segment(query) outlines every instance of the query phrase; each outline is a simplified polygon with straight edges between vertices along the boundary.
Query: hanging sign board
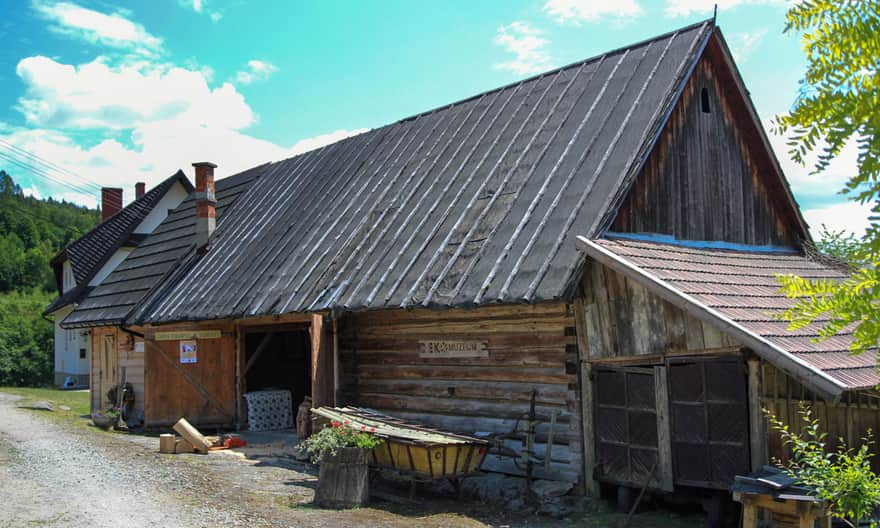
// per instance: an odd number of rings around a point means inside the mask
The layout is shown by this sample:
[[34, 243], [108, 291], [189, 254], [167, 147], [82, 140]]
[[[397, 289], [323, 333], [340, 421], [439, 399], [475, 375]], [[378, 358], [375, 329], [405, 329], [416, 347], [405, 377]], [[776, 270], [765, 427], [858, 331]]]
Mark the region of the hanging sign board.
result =
[[420, 340], [419, 358], [483, 358], [488, 357], [488, 352], [483, 341], [451, 340]]
[[197, 363], [197, 341], [193, 340], [183, 340], [179, 342], [179, 355], [181, 364], [192, 364]]
[[221, 337], [222, 333], [220, 330], [201, 330], [199, 331], [181, 331], [155, 332], [154, 337], [155, 341], [173, 341], [195, 339], [217, 339]]

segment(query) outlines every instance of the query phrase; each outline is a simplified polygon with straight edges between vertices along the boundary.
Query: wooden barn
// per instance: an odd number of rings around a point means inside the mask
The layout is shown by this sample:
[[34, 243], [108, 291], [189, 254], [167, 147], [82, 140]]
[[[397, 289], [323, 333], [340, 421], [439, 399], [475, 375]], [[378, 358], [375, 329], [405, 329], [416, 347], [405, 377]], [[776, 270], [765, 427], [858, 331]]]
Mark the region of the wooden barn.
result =
[[769, 436], [760, 409], [767, 406], [791, 422], [797, 401], [814, 402], [829, 431], [853, 439], [880, 419], [873, 355], [849, 357], [847, 334], [815, 344], [816, 327], [791, 332], [772, 314], [790, 303], [778, 293], [775, 274], [792, 272], [811, 277], [842, 277], [846, 271], [809, 254], [811, 239], [719, 29], [706, 21], [445, 106], [215, 183], [212, 164], [196, 163], [196, 190], [68, 319], [101, 317], [144, 338], [145, 425], [163, 427], [183, 416], [205, 426], [247, 427], [246, 394], [268, 388], [289, 390], [295, 407], [308, 395], [316, 405], [358, 405], [451, 431], [483, 436], [495, 444], [482, 469], [570, 482], [593, 494], [601, 484], [659, 489], [726, 490], [734, 476], [784, 453], [777, 440]]

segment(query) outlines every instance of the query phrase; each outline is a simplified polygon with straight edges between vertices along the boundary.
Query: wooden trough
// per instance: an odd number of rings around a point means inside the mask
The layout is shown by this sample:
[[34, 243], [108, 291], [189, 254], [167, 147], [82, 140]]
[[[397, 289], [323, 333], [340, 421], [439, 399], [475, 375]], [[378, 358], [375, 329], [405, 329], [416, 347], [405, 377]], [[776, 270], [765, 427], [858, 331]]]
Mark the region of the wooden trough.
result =
[[460, 478], [478, 473], [481, 465], [490, 446], [490, 442], [479, 438], [440, 431], [364, 409], [352, 407], [336, 408], [321, 407], [311, 410], [314, 414], [332, 422], [337, 421], [357, 430], [365, 429], [375, 434], [385, 441], [370, 452], [369, 461], [372, 466], [390, 469], [417, 480], [449, 479], [457, 488]]

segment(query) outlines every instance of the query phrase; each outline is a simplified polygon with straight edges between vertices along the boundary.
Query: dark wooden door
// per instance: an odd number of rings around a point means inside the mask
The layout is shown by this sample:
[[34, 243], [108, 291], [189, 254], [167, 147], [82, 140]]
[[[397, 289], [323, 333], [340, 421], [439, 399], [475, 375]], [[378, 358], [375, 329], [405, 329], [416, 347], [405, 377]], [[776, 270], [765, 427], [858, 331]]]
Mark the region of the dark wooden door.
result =
[[650, 487], [671, 491], [672, 486], [668, 445], [668, 415], [666, 410], [665, 367], [619, 367], [615, 368], [597, 368], [595, 372], [596, 443], [597, 469], [599, 481], [642, 487], [650, 479]]
[[747, 402], [747, 369], [740, 358], [703, 360], [688, 358], [668, 361], [674, 484], [722, 489], [727, 489], [733, 481], [735, 475], [748, 473], [750, 468], [748, 407]]

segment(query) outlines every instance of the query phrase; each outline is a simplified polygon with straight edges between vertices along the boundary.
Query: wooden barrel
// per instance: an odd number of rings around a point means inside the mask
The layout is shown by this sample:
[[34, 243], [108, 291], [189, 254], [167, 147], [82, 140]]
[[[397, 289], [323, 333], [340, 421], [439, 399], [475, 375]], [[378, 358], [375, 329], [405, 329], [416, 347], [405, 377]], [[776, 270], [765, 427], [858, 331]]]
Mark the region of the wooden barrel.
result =
[[314, 501], [319, 507], [336, 509], [358, 507], [367, 503], [369, 494], [368, 479], [367, 450], [355, 448], [342, 448], [334, 456], [328, 453], [322, 456], [319, 475], [319, 479]]

